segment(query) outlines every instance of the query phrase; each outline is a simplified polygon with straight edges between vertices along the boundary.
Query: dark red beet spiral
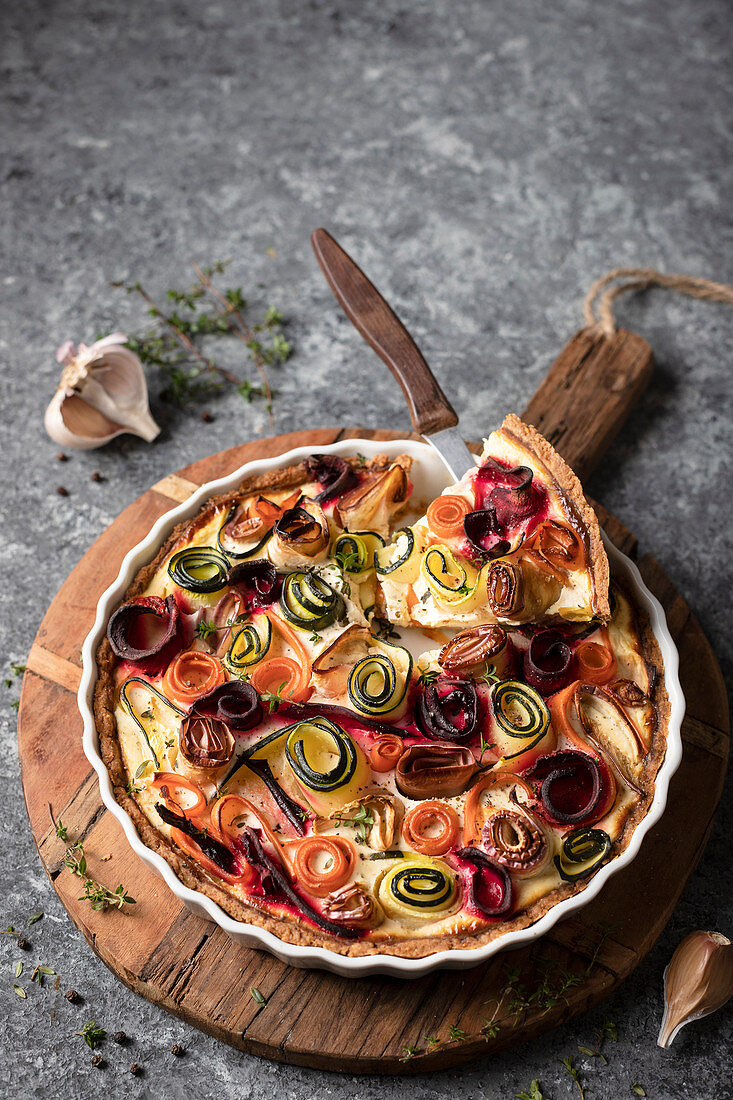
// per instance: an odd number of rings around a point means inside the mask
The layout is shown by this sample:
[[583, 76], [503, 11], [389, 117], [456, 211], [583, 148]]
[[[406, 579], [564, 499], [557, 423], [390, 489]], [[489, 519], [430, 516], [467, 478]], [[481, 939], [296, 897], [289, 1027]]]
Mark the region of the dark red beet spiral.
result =
[[268, 559], [254, 559], [235, 564], [229, 571], [227, 578], [227, 584], [241, 595], [245, 608], [251, 610], [269, 606], [278, 598], [281, 585], [281, 581], [273, 564]]
[[465, 865], [461, 868], [464, 875], [465, 903], [467, 908], [477, 910], [482, 916], [494, 918], [507, 915], [511, 910], [513, 903], [512, 881], [506, 869], [493, 861], [480, 850], [472, 847], [464, 847], [456, 853], [457, 858]]
[[231, 680], [219, 685], [210, 692], [196, 700], [189, 714], [217, 719], [235, 732], [243, 732], [257, 725], [262, 720], [262, 709], [259, 695], [250, 683], [239, 680]]
[[544, 696], [550, 696], [568, 684], [572, 678], [572, 650], [565, 637], [556, 630], [546, 630], [534, 634], [524, 655], [524, 671], [527, 682]]
[[418, 726], [427, 737], [464, 745], [476, 734], [479, 725], [480, 711], [478, 692], [475, 683], [469, 680], [459, 680], [448, 677], [440, 677], [424, 687], [415, 707], [415, 718]]
[[531, 782], [539, 799], [541, 812], [548, 820], [562, 825], [583, 824], [592, 819], [601, 801], [604, 785], [600, 764], [595, 756], [576, 750], [559, 750], [539, 757], [532, 766], [523, 773], [523, 778]]
[[349, 464], [342, 458], [335, 455], [313, 454], [306, 461], [307, 475], [324, 487], [314, 499], [320, 504], [327, 503], [334, 500], [353, 487], [358, 483], [358, 477]]
[[508, 552], [511, 544], [505, 536], [504, 527], [498, 522], [496, 510], [492, 507], [468, 513], [464, 519], [464, 532], [469, 543], [478, 556], [485, 559], [491, 559], [499, 557]]
[[143, 672], [152, 673], [162, 671], [183, 645], [182, 622], [179, 609], [174, 597], [170, 595], [165, 600], [155, 596], [140, 597], [117, 608], [110, 618], [107, 629], [107, 636], [113, 652], [120, 658], [135, 664]]

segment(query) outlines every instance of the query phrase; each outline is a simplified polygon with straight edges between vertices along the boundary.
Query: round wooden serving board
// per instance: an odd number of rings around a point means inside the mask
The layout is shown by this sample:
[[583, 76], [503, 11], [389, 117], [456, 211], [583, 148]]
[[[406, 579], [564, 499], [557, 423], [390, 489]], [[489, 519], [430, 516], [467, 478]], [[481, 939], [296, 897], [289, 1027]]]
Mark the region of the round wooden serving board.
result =
[[[394, 438], [397, 433], [334, 429], [294, 433], [243, 445], [205, 459], [162, 480], [131, 505], [96, 541], [63, 585], [44, 618], [28, 658], [19, 712], [19, 747], [23, 787], [33, 835], [44, 866], [59, 897], [94, 951], [126, 985], [197, 1027], [243, 1050], [281, 1061], [347, 1072], [404, 1073], [455, 1065], [522, 1042], [588, 1008], [612, 991], [642, 959], [665, 925], [703, 849], [721, 792], [728, 750], [727, 702], [719, 667], [695, 618], [658, 565], [648, 556], [638, 562], [645, 581], [661, 600], [681, 656], [681, 678], [687, 701], [683, 762], [672, 782], [667, 810], [632, 864], [612, 878], [600, 896], [576, 916], [559, 924], [539, 943], [466, 971], [442, 971], [414, 981], [380, 977], [348, 980], [325, 972], [290, 968], [265, 953], [236, 946], [220, 929], [192, 915], [132, 852], [118, 825], [101, 803], [95, 774], [81, 750], [82, 726], [75, 695], [80, 675], [80, 647], [94, 620], [97, 599], [115, 577], [125, 552], [144, 537], [155, 520], [202, 483], [229, 473], [247, 460], [276, 455], [296, 446], [319, 447], [345, 437]], [[547, 956], [581, 979], [551, 1011], [523, 1011], [487, 1041], [481, 1029], [505, 989], [507, 965], [520, 968], [522, 982], [530, 992], [545, 971]], [[69, 829], [69, 840], [82, 839], [91, 873], [111, 888], [122, 881], [138, 901], [123, 911], [96, 912], [79, 897], [80, 883], [63, 864], [65, 845], [50, 826], [48, 804]], [[634, 555], [635, 538], [602, 509], [597, 509], [607, 532], [624, 552]], [[613, 927], [592, 964], [606, 921]], [[259, 989], [267, 1001], [262, 1006], [251, 997], [250, 987]]]

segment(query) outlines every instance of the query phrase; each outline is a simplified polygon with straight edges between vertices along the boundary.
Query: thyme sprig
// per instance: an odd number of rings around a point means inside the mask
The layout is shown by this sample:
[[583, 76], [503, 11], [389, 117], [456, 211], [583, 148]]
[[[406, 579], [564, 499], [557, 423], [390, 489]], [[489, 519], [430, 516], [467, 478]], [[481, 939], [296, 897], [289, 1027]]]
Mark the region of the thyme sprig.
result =
[[353, 827], [356, 831], [358, 843], [367, 844], [367, 830], [371, 829], [375, 823], [374, 815], [371, 809], [362, 804], [350, 817], [346, 817], [341, 814], [335, 815], [334, 820], [335, 824], [341, 826]]
[[530, 1091], [528, 1092], [521, 1090], [515, 1094], [516, 1100], [544, 1100], [544, 1095], [541, 1090], [538, 1079], [533, 1079], [530, 1085]]
[[[142, 298], [154, 323], [151, 329], [128, 340], [128, 345], [144, 363], [159, 368], [166, 380], [168, 397], [177, 404], [183, 404], [213, 395], [229, 384], [249, 403], [254, 397], [262, 397], [272, 423], [272, 402], [274, 396], [265, 367], [285, 363], [293, 349], [284, 334], [285, 319], [279, 310], [270, 305], [259, 319], [247, 320], [248, 304], [240, 287], [229, 287], [220, 292], [211, 277], [223, 274], [229, 264], [228, 260], [204, 267], [193, 265], [198, 281], [189, 288], [168, 290], [166, 298], [173, 308], [161, 309], [139, 281], [132, 282], [114, 281], [110, 285]], [[247, 357], [255, 366], [260, 378], [260, 385], [221, 366], [202, 350], [201, 342], [205, 337], [237, 337], [247, 348]]]
[[81, 1037], [90, 1049], [95, 1049], [103, 1041], [107, 1034], [105, 1029], [98, 1026], [95, 1020], [87, 1022], [79, 1031], [74, 1032], [74, 1035]]
[[122, 910], [124, 904], [136, 904], [135, 899], [129, 895], [121, 884], [113, 891], [88, 874], [86, 858], [81, 840], [67, 848], [64, 858], [64, 865], [82, 880], [85, 892], [77, 899], [89, 901], [93, 910], [98, 911], [105, 911], [110, 908], [116, 908]]
[[[570, 990], [587, 979], [594, 968], [605, 943], [614, 929], [603, 921], [600, 925], [601, 933], [585, 969], [575, 973], [566, 969], [558, 959], [540, 956], [535, 961], [535, 976], [531, 985], [526, 982], [519, 967], [506, 966], [504, 970], [505, 984], [498, 996], [492, 999], [494, 1010], [483, 1022], [477, 1033], [467, 1033], [455, 1024], [450, 1026], [447, 1038], [440, 1040], [431, 1037], [424, 1052], [416, 1043], [404, 1048], [402, 1061], [452, 1043], [474, 1041], [480, 1037], [487, 1043], [496, 1038], [504, 1027], [515, 1028], [527, 1013], [532, 1012], [544, 1016], [562, 1002], [567, 1002]], [[606, 1021], [601, 1029], [604, 1037], [617, 1038], [617, 1029], [611, 1021]], [[529, 1099], [535, 1100], [535, 1096], [530, 1090]]]

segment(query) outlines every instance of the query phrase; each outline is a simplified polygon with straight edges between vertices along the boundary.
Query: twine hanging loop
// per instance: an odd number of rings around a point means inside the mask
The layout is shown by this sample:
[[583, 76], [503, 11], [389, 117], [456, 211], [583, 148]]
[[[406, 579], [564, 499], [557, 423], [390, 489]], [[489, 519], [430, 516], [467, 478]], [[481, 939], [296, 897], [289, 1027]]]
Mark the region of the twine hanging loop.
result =
[[[664, 274], [653, 269], [621, 267], [614, 269], [594, 282], [587, 293], [583, 308], [586, 325], [600, 329], [606, 336], [612, 336], [617, 329], [613, 309], [613, 301], [622, 294], [655, 286], [666, 288], [695, 298], [724, 303], [733, 305], [733, 287], [698, 277], [678, 274]], [[618, 280], [625, 280], [615, 285]]]

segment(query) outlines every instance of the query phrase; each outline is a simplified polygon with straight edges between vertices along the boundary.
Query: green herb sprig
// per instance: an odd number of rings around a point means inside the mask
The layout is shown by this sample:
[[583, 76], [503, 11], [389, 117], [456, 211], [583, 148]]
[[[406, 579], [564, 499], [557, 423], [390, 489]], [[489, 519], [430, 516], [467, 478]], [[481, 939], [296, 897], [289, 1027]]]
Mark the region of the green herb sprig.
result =
[[90, 1049], [94, 1050], [106, 1038], [106, 1030], [98, 1026], [95, 1020], [87, 1022], [79, 1031], [74, 1032], [74, 1035], [81, 1037]]
[[[203, 268], [193, 264], [198, 281], [187, 289], [170, 289], [166, 296], [172, 308], [162, 310], [139, 282], [112, 281], [111, 285], [142, 298], [154, 323], [153, 328], [128, 340], [128, 345], [144, 363], [158, 368], [166, 379], [168, 397], [177, 404], [183, 404], [216, 394], [228, 384], [250, 403], [255, 396], [263, 399], [272, 423], [272, 402], [274, 396], [265, 367], [285, 363], [293, 349], [284, 334], [285, 319], [279, 310], [271, 305], [258, 320], [246, 319], [249, 308], [241, 287], [229, 287], [220, 292], [211, 277], [223, 274], [229, 264], [227, 260]], [[207, 337], [232, 337], [239, 339], [247, 348], [247, 356], [256, 367], [261, 382], [259, 386], [219, 365], [201, 350], [201, 340]]]
[[367, 831], [374, 827], [375, 821], [372, 810], [362, 804], [349, 818], [339, 814], [333, 818], [336, 825], [352, 827], [356, 830], [358, 843], [367, 844]]
[[122, 883], [113, 891], [88, 874], [86, 858], [81, 840], [66, 849], [63, 864], [82, 880], [84, 892], [78, 900], [85, 900], [89, 901], [93, 910], [98, 911], [105, 911], [110, 908], [116, 908], [122, 910], [124, 904], [136, 904], [135, 899], [128, 894]]

